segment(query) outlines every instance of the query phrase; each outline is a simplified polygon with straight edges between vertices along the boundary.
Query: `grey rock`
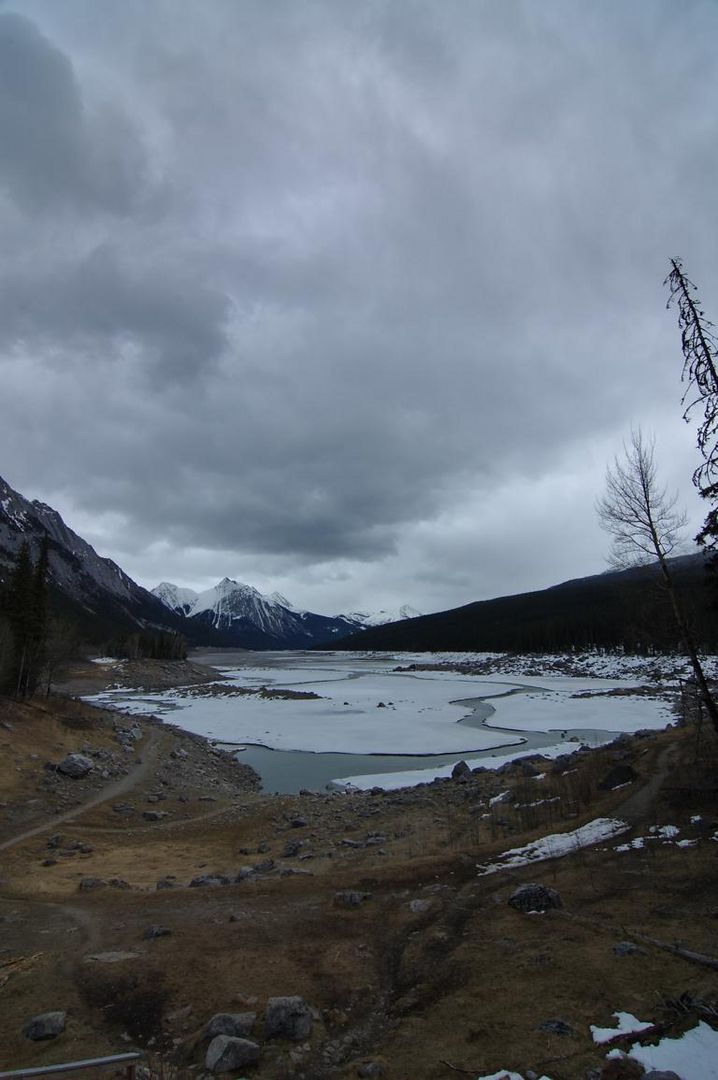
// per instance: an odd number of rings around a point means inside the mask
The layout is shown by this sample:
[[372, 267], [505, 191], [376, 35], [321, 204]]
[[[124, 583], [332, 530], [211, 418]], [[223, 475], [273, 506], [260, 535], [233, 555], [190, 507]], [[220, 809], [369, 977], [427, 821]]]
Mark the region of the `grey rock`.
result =
[[633, 943], [627, 941], [623, 941], [613, 945], [613, 951], [615, 955], [622, 957], [635, 955], [638, 956], [644, 956], [648, 955], [646, 951]]
[[107, 887], [107, 882], [102, 879], [94, 877], [83, 877], [78, 886], [79, 891], [88, 891], [95, 890]]
[[562, 1020], [557, 1018], [552, 1018], [544, 1021], [539, 1025], [539, 1030], [553, 1034], [564, 1036], [571, 1036], [575, 1035], [575, 1031], [569, 1024]]
[[74, 753], [69, 753], [57, 767], [57, 771], [64, 775], [74, 779], [79, 779], [87, 776], [94, 766], [92, 759], [82, 754]]
[[471, 775], [471, 770], [467, 763], [463, 760], [461, 760], [454, 765], [451, 775], [453, 779], [469, 778]]
[[368, 1078], [381, 1077], [384, 1072], [383, 1066], [377, 1062], [369, 1062], [361, 1065], [357, 1070], [357, 1075], [364, 1080], [368, 1080]]
[[299, 816], [294, 818], [290, 820], [290, 828], [303, 828], [307, 826], [307, 820], [303, 817]]
[[167, 816], [167, 812], [146, 810], [142, 814], [143, 819], [147, 821], [154, 822], [160, 821]]
[[367, 837], [365, 842], [366, 846], [383, 846], [386, 842], [386, 838], [385, 834], [379, 833], [370, 833]]
[[284, 1038], [296, 1042], [304, 1040], [310, 1035], [312, 1024], [312, 1011], [300, 996], [283, 996], [268, 999], [265, 1015], [265, 1032], [266, 1038]]
[[238, 884], [243, 881], [250, 880], [257, 876], [257, 872], [254, 866], [248, 865], [243, 865], [239, 870], [235, 880]]
[[233, 1014], [225, 1013], [215, 1014], [207, 1024], [204, 1034], [206, 1038], [212, 1039], [219, 1035], [225, 1035], [237, 1038], [243, 1038], [250, 1034], [256, 1020], [256, 1012], [248, 1012]]
[[355, 849], [359, 849], [364, 845], [360, 842], [349, 838], [344, 838], [340, 841], [340, 845], [348, 848]]
[[165, 877], [158, 880], [156, 884], [156, 890], [161, 890], [166, 889], [173, 888], [177, 887], [177, 882], [169, 877]]
[[116, 878], [110, 878], [107, 884], [113, 888], [125, 890], [130, 890], [131, 886], [126, 880], [114, 877]]
[[524, 913], [543, 912], [553, 908], [562, 908], [562, 902], [559, 894], [555, 889], [534, 883], [529, 883], [518, 887], [511, 895], [508, 901], [509, 905]]
[[24, 1027], [21, 1031], [25, 1037], [33, 1041], [40, 1041], [55, 1038], [65, 1030], [66, 1013], [62, 1011], [53, 1011], [33, 1017]]
[[219, 1073], [232, 1071], [250, 1065], [256, 1064], [259, 1059], [259, 1046], [251, 1040], [220, 1034], [213, 1038], [207, 1050], [205, 1065], [210, 1072]]
[[417, 914], [422, 914], [428, 911], [431, 906], [431, 901], [427, 899], [416, 898], [409, 901], [409, 907], [412, 913]]
[[302, 840], [291, 839], [286, 842], [282, 853], [282, 857], [287, 858], [294, 857], [297, 855], [303, 844]]
[[231, 884], [231, 880], [228, 876], [221, 874], [215, 874], [211, 875], [202, 875], [195, 878], [190, 881], [190, 887], [217, 887]]
[[121, 814], [130, 814], [135, 812], [135, 807], [130, 804], [126, 803], [119, 803], [113, 805], [112, 809], [114, 813]]
[[358, 908], [366, 901], [371, 898], [371, 894], [354, 890], [343, 890], [335, 893], [333, 899], [333, 906], [348, 909]]
[[150, 940], [171, 935], [173, 933], [169, 928], [159, 925], [149, 927], [144, 933], [142, 938], [145, 940]]

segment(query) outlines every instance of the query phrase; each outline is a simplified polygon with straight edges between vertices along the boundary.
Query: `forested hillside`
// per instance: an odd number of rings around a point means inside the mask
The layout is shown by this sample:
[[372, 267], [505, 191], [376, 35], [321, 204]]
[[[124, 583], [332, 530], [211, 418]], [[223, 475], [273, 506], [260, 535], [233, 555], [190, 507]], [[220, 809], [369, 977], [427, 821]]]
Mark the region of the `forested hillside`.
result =
[[[657, 564], [573, 580], [544, 590], [471, 603], [466, 606], [363, 631], [344, 640], [341, 645], [348, 649], [446, 650], [465, 651], [515, 651], [520, 652], [566, 650], [574, 648], [624, 648], [629, 651], [671, 650], [679, 644], [668, 597], [658, 577]], [[686, 607], [700, 645], [708, 650], [718, 645], [718, 609], [715, 605], [715, 592], [702, 555], [690, 555], [670, 560], [676, 587]]]

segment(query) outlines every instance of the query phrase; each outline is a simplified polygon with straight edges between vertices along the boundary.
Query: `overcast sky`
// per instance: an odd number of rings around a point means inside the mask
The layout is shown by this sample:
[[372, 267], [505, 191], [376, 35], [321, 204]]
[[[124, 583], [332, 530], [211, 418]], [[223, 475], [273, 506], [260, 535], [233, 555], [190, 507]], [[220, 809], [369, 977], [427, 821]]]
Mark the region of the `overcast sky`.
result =
[[0, 0], [0, 473], [16, 490], [54, 505], [72, 527], [147, 587], [164, 580], [203, 589], [227, 574], [322, 613], [410, 604], [427, 612], [602, 571], [608, 544], [593, 513], [607, 464], [634, 424], [655, 431], [662, 477], [680, 489], [696, 531], [702, 511], [689, 480], [696, 463], [695, 429], [681, 421], [681, 358], [676, 312], [665, 310], [668, 258], [678, 254], [718, 323], [718, 3], [706, 0], [125, 0]]

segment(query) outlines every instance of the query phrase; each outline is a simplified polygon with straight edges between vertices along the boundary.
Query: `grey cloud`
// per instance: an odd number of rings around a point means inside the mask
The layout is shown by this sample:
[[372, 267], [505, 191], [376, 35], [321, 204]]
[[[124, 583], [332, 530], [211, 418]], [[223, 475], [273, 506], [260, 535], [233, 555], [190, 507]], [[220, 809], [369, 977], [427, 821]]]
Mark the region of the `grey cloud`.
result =
[[109, 244], [103, 244], [81, 257], [6, 275], [0, 307], [0, 335], [9, 345], [21, 341], [34, 347], [81, 349], [90, 363], [100, 363], [118, 360], [130, 363], [137, 353], [153, 380], [197, 376], [216, 362], [224, 347], [228, 302], [226, 297], [179, 266], [166, 264], [161, 258], [147, 265], [142, 262], [125, 262]]
[[0, 182], [20, 206], [30, 211], [48, 212], [66, 207], [85, 211], [94, 206], [116, 213], [129, 212], [142, 185], [144, 158], [136, 134], [120, 111], [107, 104], [92, 117], [84, 104], [71, 62], [27, 17], [10, 12], [0, 12]]
[[[276, 567], [287, 595], [309, 581], [324, 597], [362, 590], [431, 608], [547, 581], [547, 574], [595, 569], [600, 544], [592, 514], [593, 490], [582, 501], [543, 481], [575, 467], [587, 487], [597, 483], [594, 454], [610, 454], [631, 422], [656, 423], [670, 441], [680, 421], [678, 336], [660, 285], [669, 255], [681, 253], [708, 302], [718, 291], [710, 222], [715, 218], [713, 98], [718, 87], [709, 44], [717, 27], [714, 7], [696, 0], [679, 21], [669, 3], [603, 6], [569, 0], [490, 5], [465, 2], [349, 5], [326, 3], [107, 4], [93, 23], [91, 0], [26, 0], [35, 24], [9, 14], [10, 55], [24, 55], [31, 82], [14, 75], [10, 172], [2, 173], [16, 203], [0, 205], [6, 257], [0, 292], [0, 360], [5, 390], [32, 424], [8, 419], [0, 443], [11, 483], [116, 520], [116, 544], [141, 576], [143, 549], [167, 543], [176, 567], [183, 551], [204, 579], [211, 551], [245, 569]], [[101, 125], [93, 70], [123, 92], [107, 104], [115, 121]], [[528, 507], [526, 492], [534, 485], [545, 505]], [[470, 522], [455, 523], [462, 506], [471, 506]], [[574, 531], [568, 524], [573, 506], [582, 522]]]

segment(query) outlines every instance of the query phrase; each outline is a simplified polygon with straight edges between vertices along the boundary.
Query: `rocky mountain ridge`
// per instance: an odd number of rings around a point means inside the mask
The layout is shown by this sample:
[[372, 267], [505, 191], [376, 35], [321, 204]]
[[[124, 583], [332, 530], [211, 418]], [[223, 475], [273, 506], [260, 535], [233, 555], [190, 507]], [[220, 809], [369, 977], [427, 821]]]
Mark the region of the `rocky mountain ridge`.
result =
[[111, 559], [100, 556], [91, 545], [71, 529], [55, 509], [37, 500], [30, 501], [16, 491], [0, 476], [0, 582], [7, 580], [21, 545], [27, 542], [33, 558], [37, 558], [44, 536], [48, 541], [48, 583], [54, 612], [73, 622], [89, 640], [99, 641], [141, 630], [183, 630], [181, 622], [153, 595], [134, 581]]
[[[213, 587], [200, 593], [164, 581], [152, 590], [153, 594], [170, 608], [173, 613], [183, 616], [189, 623], [209, 626], [222, 635], [225, 644], [251, 648], [307, 648], [316, 644], [338, 642], [350, 633], [397, 618], [408, 618], [406, 614], [383, 612], [367, 615], [356, 613], [349, 615], [328, 616], [295, 608], [286, 598], [277, 592], [265, 596], [254, 587], [225, 577]], [[414, 611], [407, 607], [400, 611]]]

